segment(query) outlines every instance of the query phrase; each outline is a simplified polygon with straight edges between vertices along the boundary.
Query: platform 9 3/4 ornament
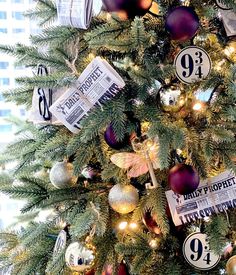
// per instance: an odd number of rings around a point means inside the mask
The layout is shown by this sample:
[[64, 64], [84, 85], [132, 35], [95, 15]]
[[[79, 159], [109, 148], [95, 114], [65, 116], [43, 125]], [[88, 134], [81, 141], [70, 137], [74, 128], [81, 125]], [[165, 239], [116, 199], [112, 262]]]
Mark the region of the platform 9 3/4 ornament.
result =
[[233, 9], [229, 7], [223, 3], [222, 4], [222, 0], [216, 0], [216, 3], [218, 7], [225, 10], [228, 10]]
[[211, 70], [211, 60], [207, 52], [203, 49], [199, 47], [195, 46], [189, 46], [180, 51], [176, 57], [174, 62], [176, 73], [176, 75], [179, 79], [181, 81], [188, 84], [195, 82], [200, 81], [206, 78], [209, 74]]
[[193, 233], [188, 236], [185, 240], [183, 246], [183, 254], [187, 262], [194, 267], [201, 270], [208, 270], [213, 268], [217, 265], [220, 260], [221, 256], [216, 254], [212, 251], [210, 250], [208, 241], [207, 240], [207, 236], [208, 235], [197, 232], [198, 233]]

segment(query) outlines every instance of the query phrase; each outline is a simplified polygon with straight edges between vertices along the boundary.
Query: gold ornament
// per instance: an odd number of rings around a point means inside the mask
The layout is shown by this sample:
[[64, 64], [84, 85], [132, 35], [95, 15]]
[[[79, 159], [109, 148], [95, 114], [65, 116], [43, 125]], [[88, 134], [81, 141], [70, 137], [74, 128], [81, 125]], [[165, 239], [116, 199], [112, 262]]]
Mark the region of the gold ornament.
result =
[[108, 198], [110, 206], [117, 212], [123, 214], [125, 214], [131, 212], [135, 209], [137, 205], [139, 200], [139, 196], [137, 191], [136, 188], [129, 184], [128, 185], [116, 184], [110, 190]]
[[82, 272], [92, 268], [94, 261], [95, 256], [94, 255], [94, 251], [90, 249], [78, 242], [72, 242], [68, 247], [65, 254], [65, 260], [68, 267], [73, 271], [75, 271]]
[[59, 189], [68, 187], [74, 185], [76, 181], [76, 177], [74, 176], [73, 175], [73, 165], [64, 161], [62, 162], [58, 162], [52, 166], [49, 177], [51, 182], [55, 187]]
[[227, 275], [236, 275], [236, 255], [233, 256], [227, 261], [226, 268]]

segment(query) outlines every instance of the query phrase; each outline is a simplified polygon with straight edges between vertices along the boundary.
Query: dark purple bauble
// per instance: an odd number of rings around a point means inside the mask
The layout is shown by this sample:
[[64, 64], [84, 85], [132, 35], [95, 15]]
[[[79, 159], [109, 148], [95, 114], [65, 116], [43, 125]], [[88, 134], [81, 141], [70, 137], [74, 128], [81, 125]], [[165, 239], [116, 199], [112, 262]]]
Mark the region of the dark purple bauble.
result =
[[150, 211], [147, 211], [143, 216], [143, 222], [148, 229], [150, 231], [158, 235], [161, 233], [160, 227], [158, 225], [156, 221], [156, 214], [152, 215]]
[[95, 275], [95, 270], [93, 269], [89, 271], [84, 275]]
[[176, 165], [170, 169], [168, 177], [168, 181], [171, 189], [178, 194], [183, 195], [185, 195], [191, 193], [196, 190], [199, 184], [200, 179], [198, 174], [195, 168], [192, 167], [192, 166], [181, 163]]
[[[129, 275], [127, 266], [126, 265], [123, 261], [119, 264], [117, 272], [118, 275]], [[113, 269], [112, 265], [106, 265], [105, 269], [103, 270], [102, 275], [112, 275], [113, 273]]]
[[129, 144], [129, 138], [126, 134], [123, 140], [118, 140], [113, 129], [112, 125], [110, 124], [105, 131], [104, 136], [104, 138], [107, 144], [112, 148], [118, 150], [123, 148]]
[[165, 25], [166, 30], [170, 33], [171, 39], [180, 41], [182, 42], [191, 39], [196, 33], [199, 27], [199, 19], [197, 15], [194, 10], [190, 7], [183, 6], [179, 6], [171, 10], [170, 11], [167, 15]]
[[143, 16], [148, 11], [152, 4], [152, 0], [102, 0], [106, 10], [109, 12], [122, 12], [126, 13], [127, 17], [131, 18], [137, 16]]

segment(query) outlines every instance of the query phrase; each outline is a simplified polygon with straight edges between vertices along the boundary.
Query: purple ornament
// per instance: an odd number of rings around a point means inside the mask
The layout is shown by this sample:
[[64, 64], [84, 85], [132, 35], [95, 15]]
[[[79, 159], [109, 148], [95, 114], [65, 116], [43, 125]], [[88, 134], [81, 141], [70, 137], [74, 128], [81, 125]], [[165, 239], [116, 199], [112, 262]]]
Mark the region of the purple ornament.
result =
[[195, 168], [192, 167], [192, 166], [181, 163], [176, 165], [170, 169], [168, 177], [168, 181], [171, 189], [178, 194], [183, 195], [185, 195], [194, 192], [197, 188], [199, 184], [200, 179], [198, 174]]
[[118, 140], [113, 129], [112, 125], [110, 124], [107, 128], [104, 134], [104, 138], [107, 144], [112, 148], [117, 150], [120, 149], [124, 148], [129, 142], [129, 138], [126, 134], [123, 140]]
[[109, 12], [125, 12], [128, 18], [132, 18], [136, 16], [143, 16], [148, 11], [152, 4], [152, 0], [102, 0], [106, 10]]
[[199, 27], [199, 19], [196, 13], [191, 7], [183, 6], [178, 6], [180, 7], [173, 8], [168, 14], [166, 18], [165, 26], [166, 30], [170, 33], [171, 39], [180, 41], [182, 42], [191, 39], [196, 33]]
[[143, 218], [143, 222], [145, 225], [149, 230], [150, 231], [158, 235], [161, 233], [160, 227], [159, 227], [157, 223], [157, 219], [156, 214], [152, 215], [150, 211], [148, 211], [144, 213]]

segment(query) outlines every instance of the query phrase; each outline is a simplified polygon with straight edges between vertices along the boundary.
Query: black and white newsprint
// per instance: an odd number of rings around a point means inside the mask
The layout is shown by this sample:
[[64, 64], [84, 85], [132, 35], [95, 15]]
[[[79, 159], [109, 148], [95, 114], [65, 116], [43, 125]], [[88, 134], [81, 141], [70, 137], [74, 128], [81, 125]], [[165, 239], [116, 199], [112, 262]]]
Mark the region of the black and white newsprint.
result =
[[234, 10], [226, 5], [219, 0], [216, 0], [217, 4], [219, 7], [220, 16], [221, 16], [224, 26], [227, 36], [235, 36], [236, 34], [236, 14]]
[[88, 112], [95, 106], [101, 106], [103, 103], [112, 98], [125, 86], [125, 83], [121, 77], [112, 67], [108, 62], [104, 60], [97, 56], [86, 68], [82, 73], [76, 82], [74, 86], [68, 89], [50, 108], [51, 113], [57, 117], [70, 131], [74, 133], [78, 133], [81, 127], [80, 122], [83, 118], [87, 116]]
[[172, 190], [166, 191], [166, 195], [169, 206], [174, 224], [177, 226], [195, 221], [198, 219], [202, 219], [216, 213], [223, 213], [229, 209], [236, 208], [236, 181], [235, 174], [229, 171], [226, 171], [216, 176], [208, 179], [201, 182], [197, 190], [189, 194], [185, 195], [180, 195], [173, 192]]
[[58, 21], [60, 25], [65, 26], [71, 26], [77, 28], [83, 29], [87, 29], [89, 27], [92, 16], [93, 6], [92, 8], [93, 2], [92, 0], [57, 0], [57, 7]]

